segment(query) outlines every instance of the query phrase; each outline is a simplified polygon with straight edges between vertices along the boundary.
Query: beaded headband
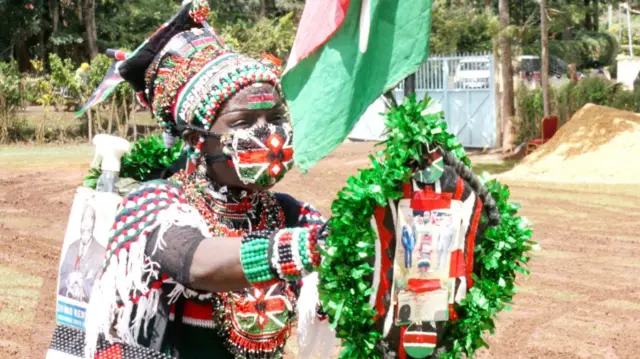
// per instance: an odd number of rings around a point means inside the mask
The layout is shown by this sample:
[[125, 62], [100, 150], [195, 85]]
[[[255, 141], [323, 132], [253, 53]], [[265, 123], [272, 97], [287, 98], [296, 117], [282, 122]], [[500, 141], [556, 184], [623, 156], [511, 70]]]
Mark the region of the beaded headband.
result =
[[147, 94], [152, 106], [152, 113], [166, 132], [176, 135], [177, 128], [187, 125], [209, 131], [222, 105], [240, 90], [256, 83], [268, 83], [280, 91], [279, 81], [275, 69], [267, 63], [252, 59], [232, 52], [224, 48], [213, 38], [200, 29], [192, 29], [179, 34], [172, 38], [157, 56], [153, 63], [147, 71], [145, 78], [147, 82]]

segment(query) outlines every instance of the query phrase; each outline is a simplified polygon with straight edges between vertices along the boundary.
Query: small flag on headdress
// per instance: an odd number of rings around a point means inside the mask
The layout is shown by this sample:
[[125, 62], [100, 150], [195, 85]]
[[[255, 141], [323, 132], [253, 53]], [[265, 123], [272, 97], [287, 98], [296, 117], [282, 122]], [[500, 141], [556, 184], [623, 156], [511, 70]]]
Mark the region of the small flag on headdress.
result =
[[101, 83], [89, 99], [84, 105], [81, 110], [76, 113], [76, 117], [80, 116], [86, 112], [90, 108], [98, 104], [106, 99], [115, 89], [117, 85], [123, 81], [123, 79], [117, 72], [117, 64], [120, 62], [114, 61], [108, 71], [107, 74]]

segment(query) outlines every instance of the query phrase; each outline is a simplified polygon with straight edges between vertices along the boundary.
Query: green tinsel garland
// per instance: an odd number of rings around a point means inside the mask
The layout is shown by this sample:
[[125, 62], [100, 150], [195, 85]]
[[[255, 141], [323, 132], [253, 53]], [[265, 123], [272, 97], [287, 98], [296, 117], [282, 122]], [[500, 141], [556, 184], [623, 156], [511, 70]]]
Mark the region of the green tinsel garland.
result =
[[[173, 162], [177, 160], [181, 153], [183, 145], [182, 139], [169, 149], [165, 148], [164, 142], [161, 135], [153, 135], [146, 138], [143, 138], [136, 142], [129, 153], [124, 155], [121, 160], [121, 166], [120, 177], [132, 179], [139, 182], [149, 180], [151, 176], [156, 175], [170, 166]], [[83, 186], [95, 189], [97, 181], [101, 173], [101, 168], [91, 168], [84, 181]]]
[[[340, 357], [357, 359], [380, 357], [375, 345], [382, 335], [373, 328], [376, 311], [367, 303], [374, 290], [364, 278], [375, 271], [366, 261], [375, 254], [375, 234], [370, 224], [376, 205], [386, 206], [388, 198], [395, 199], [402, 198], [401, 185], [410, 181], [412, 172], [406, 164], [411, 160], [422, 163], [424, 144], [440, 147], [453, 154], [470, 168], [470, 162], [462, 146], [452, 134], [448, 133], [446, 124], [443, 120], [443, 113], [429, 113], [429, 107], [432, 103], [430, 97], [418, 103], [414, 96], [406, 99], [402, 105], [391, 109], [386, 115], [386, 127], [390, 130], [385, 144], [386, 148], [371, 158], [372, 168], [364, 169], [347, 180], [347, 186], [338, 193], [338, 197], [332, 204], [333, 216], [329, 223], [331, 234], [326, 243], [320, 277], [320, 295], [323, 306], [338, 337], [342, 339], [343, 348]], [[514, 282], [517, 272], [528, 274], [522, 265], [529, 261], [528, 253], [535, 243], [530, 240], [532, 232], [526, 220], [516, 216], [519, 207], [509, 202], [509, 192], [507, 187], [495, 181], [484, 183], [496, 201], [502, 217], [500, 225], [488, 228], [484, 234], [485, 240], [476, 247], [477, 265], [481, 266], [480, 277], [474, 277], [475, 283], [461, 304], [457, 321], [448, 323], [447, 336], [441, 340], [447, 350], [444, 358], [458, 358], [464, 355], [472, 356], [479, 347], [487, 346], [481, 335], [487, 330], [493, 333], [494, 324], [493, 319], [498, 311], [507, 308], [515, 292]]]

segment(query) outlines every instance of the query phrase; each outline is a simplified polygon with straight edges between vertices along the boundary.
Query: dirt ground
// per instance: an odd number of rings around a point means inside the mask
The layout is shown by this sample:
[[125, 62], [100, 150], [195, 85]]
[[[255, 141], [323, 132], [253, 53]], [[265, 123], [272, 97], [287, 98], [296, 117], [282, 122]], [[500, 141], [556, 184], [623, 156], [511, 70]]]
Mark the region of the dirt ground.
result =
[[[511, 182], [513, 198], [522, 205], [522, 213], [532, 221], [535, 227], [535, 238], [543, 247], [531, 264], [532, 276], [521, 279], [513, 310], [499, 315], [496, 335], [489, 339], [491, 350], [480, 353], [479, 358], [635, 358], [640, 344], [640, 237], [640, 186], [630, 186], [529, 184]], [[22, 159], [7, 155], [7, 148], [0, 148], [0, 358], [43, 358], [54, 325], [55, 289], [60, 247], [75, 188], [80, 184], [92, 151], [86, 146], [60, 152], [65, 164], [46, 158], [47, 150], [30, 152]], [[364, 144], [346, 144], [330, 157], [312, 169], [307, 178], [296, 172], [277, 188], [315, 204], [327, 214], [334, 195], [350, 174], [367, 165], [366, 153], [372, 148]]]

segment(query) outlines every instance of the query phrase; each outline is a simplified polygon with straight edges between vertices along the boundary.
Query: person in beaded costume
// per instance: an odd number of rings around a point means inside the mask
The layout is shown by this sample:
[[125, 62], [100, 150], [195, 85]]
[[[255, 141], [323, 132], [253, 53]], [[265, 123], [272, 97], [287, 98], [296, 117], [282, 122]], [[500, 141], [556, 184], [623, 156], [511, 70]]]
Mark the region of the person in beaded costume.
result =
[[155, 33], [140, 50], [120, 64], [119, 73], [139, 93], [163, 128], [166, 146], [171, 146], [180, 135], [189, 147], [187, 167], [166, 179], [143, 182], [128, 194], [122, 203], [111, 232], [103, 272], [95, 286], [87, 312], [86, 331], [86, 357], [93, 357], [104, 341], [151, 348], [170, 356], [184, 358], [276, 358], [281, 356], [295, 316], [298, 297], [307, 291], [316, 308], [317, 292], [306, 284], [298, 291], [300, 280], [317, 269], [321, 261], [319, 249], [325, 235], [324, 219], [311, 205], [299, 202], [288, 195], [268, 191], [293, 165], [292, 130], [287, 120], [276, 67], [267, 62], [255, 60], [230, 51], [205, 21], [208, 8], [205, 1], [184, 6], [174, 18]]

